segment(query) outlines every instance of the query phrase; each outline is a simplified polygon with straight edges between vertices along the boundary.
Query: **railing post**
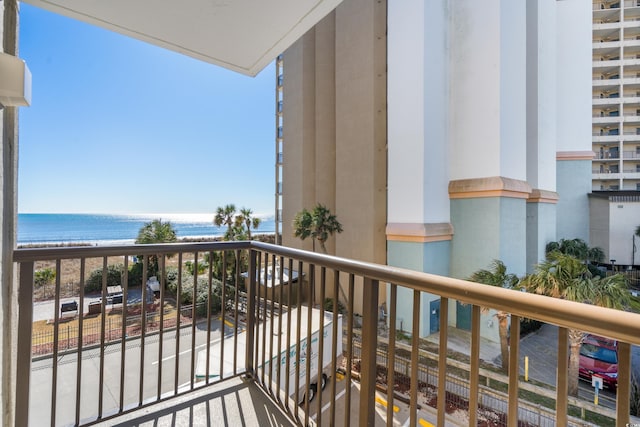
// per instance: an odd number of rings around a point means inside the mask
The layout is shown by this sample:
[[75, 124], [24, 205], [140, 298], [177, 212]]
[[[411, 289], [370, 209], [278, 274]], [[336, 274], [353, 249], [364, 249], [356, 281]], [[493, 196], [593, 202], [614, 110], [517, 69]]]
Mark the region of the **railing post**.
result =
[[361, 392], [359, 410], [359, 426], [375, 426], [375, 400], [377, 335], [378, 295], [379, 281], [364, 277], [363, 296], [362, 342], [361, 351]]
[[246, 344], [246, 356], [245, 365], [248, 374], [255, 378], [254, 355], [254, 331], [256, 322], [255, 313], [256, 278], [257, 270], [257, 255], [255, 250], [249, 249], [249, 281], [247, 288], [246, 329], [247, 333]]
[[33, 298], [34, 262], [20, 262], [19, 268], [18, 316], [17, 356], [15, 410], [15, 426], [25, 426], [29, 425], [29, 394], [32, 353]]

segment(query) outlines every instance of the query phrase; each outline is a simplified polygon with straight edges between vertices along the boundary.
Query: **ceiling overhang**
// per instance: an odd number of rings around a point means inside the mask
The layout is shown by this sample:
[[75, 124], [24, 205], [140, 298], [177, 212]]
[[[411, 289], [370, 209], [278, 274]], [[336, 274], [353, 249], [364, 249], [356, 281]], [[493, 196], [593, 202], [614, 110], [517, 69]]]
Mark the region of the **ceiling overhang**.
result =
[[159, 0], [22, 0], [26, 3], [85, 22], [214, 64], [248, 75], [254, 76], [275, 58], [336, 7], [343, 0], [189, 0], [185, 1]]

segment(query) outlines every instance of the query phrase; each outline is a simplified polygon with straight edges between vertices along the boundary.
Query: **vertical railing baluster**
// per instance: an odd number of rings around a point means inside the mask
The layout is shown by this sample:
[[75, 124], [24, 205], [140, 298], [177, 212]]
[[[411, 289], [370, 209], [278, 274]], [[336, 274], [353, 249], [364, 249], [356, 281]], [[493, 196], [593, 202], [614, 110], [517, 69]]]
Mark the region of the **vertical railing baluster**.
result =
[[[340, 271], [336, 269], [334, 272], [334, 280], [333, 293], [334, 297], [333, 302], [332, 329], [331, 352], [332, 350], [331, 361], [331, 397], [330, 416], [329, 425], [335, 425], [336, 409], [336, 383], [337, 361], [337, 352], [339, 344], [341, 345], [342, 335], [342, 330], [338, 331], [338, 320], [341, 315], [339, 307], [339, 287]], [[346, 383], [348, 386], [349, 382]]]
[[182, 278], [183, 252], [178, 252], [178, 272], [176, 296], [177, 301], [176, 306], [176, 335], [175, 339], [176, 343], [175, 356], [174, 379], [174, 394], [178, 394], [179, 380], [180, 345], [181, 319], [181, 312], [182, 308], [181, 304], [182, 294]]
[[264, 264], [260, 268], [260, 273], [257, 286], [258, 290], [257, 294], [261, 305], [263, 309], [262, 310], [263, 315], [261, 320], [262, 324], [262, 344], [260, 348], [260, 352], [262, 356], [260, 367], [260, 377], [263, 388], [266, 388], [266, 379], [265, 381], [266, 373], [266, 356], [267, 320], [268, 312], [267, 314], [268, 298], [267, 278], [268, 266], [268, 255], [265, 251], [264, 256]]
[[234, 300], [234, 326], [233, 353], [234, 357], [233, 362], [233, 375], [237, 375], [238, 347], [238, 337], [239, 305], [240, 298], [239, 293], [240, 293], [241, 273], [241, 259], [242, 253], [240, 250], [236, 250], [236, 255], [235, 259], [236, 265], [236, 270]]
[[568, 415], [568, 377], [567, 373], [569, 368], [569, 353], [568, 349], [569, 341], [567, 328], [558, 327], [558, 338], [556, 382], [556, 427], [566, 427], [568, 424], [567, 413]]
[[253, 296], [254, 300], [256, 317], [254, 318], [255, 338], [254, 356], [255, 360], [254, 364], [255, 376], [256, 381], [260, 381], [260, 376], [259, 372], [260, 366], [260, 355], [261, 351], [260, 346], [260, 312], [262, 304], [261, 299], [260, 268], [262, 268], [262, 252], [257, 252], [257, 265], [255, 266], [257, 270], [254, 276], [255, 281], [253, 290], [254, 292]]
[[128, 270], [129, 266], [128, 261], [128, 256], [125, 256], [124, 265], [123, 283], [122, 306], [121, 329], [121, 345], [120, 366], [121, 366], [120, 379], [119, 412], [124, 411], [124, 390], [125, 378], [126, 356], [127, 329], [126, 320], [127, 322], [128, 298]]
[[[285, 346], [287, 350], [285, 357], [286, 362], [285, 369], [285, 393], [284, 406], [287, 411], [290, 411], [288, 398], [291, 394], [290, 389], [291, 386], [290, 381], [290, 376], [291, 372], [290, 368], [291, 358], [291, 320], [292, 304], [293, 282], [293, 259], [289, 258], [288, 261], [288, 268], [290, 280], [289, 281], [287, 301], [287, 315], [286, 338], [286, 342]], [[299, 270], [298, 275], [298, 284], [302, 281], [301, 273]], [[298, 290], [297, 294], [301, 293]]]
[[[300, 385], [300, 364], [301, 342], [301, 328], [302, 294], [302, 286], [299, 285], [297, 294], [296, 327], [295, 342], [296, 342], [295, 365], [295, 399], [295, 403], [298, 404], [302, 401], [299, 395]], [[299, 279], [302, 283], [303, 264], [300, 260], [298, 264]], [[296, 409], [296, 420], [300, 421], [299, 412]]]
[[17, 356], [16, 377], [21, 380], [15, 382], [15, 422], [17, 427], [25, 427], [29, 425], [30, 382], [31, 374], [33, 322], [33, 298], [34, 276], [34, 261], [19, 262], [19, 268], [18, 315]]
[[[276, 401], [282, 404], [281, 395], [282, 390], [281, 387], [281, 359], [282, 352], [287, 352], [288, 346], [282, 347], [282, 320], [283, 312], [284, 290], [284, 258], [280, 256], [278, 260], [280, 267], [278, 281], [279, 279], [278, 324], [278, 332], [276, 356], [274, 362], [276, 365], [276, 385], [277, 383]], [[291, 272], [289, 269], [289, 277], [287, 282], [287, 286], [290, 290], [292, 279]]]
[[359, 422], [361, 426], [373, 426], [375, 423], [375, 396], [376, 376], [377, 336], [378, 294], [379, 282], [365, 276], [363, 286], [363, 305], [361, 357], [361, 367], [360, 371], [361, 381], [361, 391], [359, 411]]
[[624, 342], [618, 342], [618, 369], [616, 405], [616, 425], [620, 426], [629, 425], [630, 419], [630, 398], [631, 368], [631, 344]]
[[317, 416], [316, 421], [318, 425], [322, 424], [322, 386], [323, 377], [322, 379], [324, 362], [323, 358], [324, 344], [324, 307], [326, 280], [326, 267], [322, 266], [321, 268], [320, 287], [320, 295], [318, 333], [318, 357], [316, 382], [317, 392]]
[[160, 282], [160, 301], [159, 306], [160, 318], [160, 322], [158, 334], [158, 359], [157, 382], [157, 399], [160, 400], [162, 393], [162, 381], [163, 359], [164, 318], [164, 292], [166, 281], [166, 268], [165, 263], [167, 255], [163, 254], [160, 258], [160, 269], [161, 273]]
[[104, 256], [103, 259], [102, 282], [101, 303], [100, 339], [99, 375], [98, 390], [98, 419], [102, 418], [103, 410], [104, 384], [105, 346], [106, 313], [107, 284], [108, 266], [108, 257]]
[[[206, 356], [205, 365], [205, 384], [209, 384], [210, 380], [210, 368], [211, 336], [211, 309], [212, 287], [213, 283], [212, 276], [212, 264], [211, 252], [210, 254], [209, 270], [208, 279], [207, 305], [206, 316], [207, 320], [206, 337], [206, 343], [205, 352]], [[221, 350], [220, 359], [219, 372], [220, 376], [217, 378], [222, 379], [223, 354]], [[222, 271], [224, 272], [226, 266], [224, 254], [223, 256]], [[223, 345], [224, 333], [222, 333], [221, 341], [221, 345]], [[224, 328], [224, 323], [222, 323], [222, 328]], [[223, 281], [224, 279], [224, 274], [223, 272]]]
[[[209, 290], [207, 297], [208, 306], [207, 311], [207, 324], [208, 324], [206, 332], [206, 347], [205, 354], [206, 352], [205, 373], [205, 383], [209, 385], [210, 379], [210, 374], [211, 332], [211, 309], [210, 311], [211, 304], [210, 300], [212, 292], [213, 276], [213, 255], [211, 251], [209, 254], [209, 278], [208, 282]], [[220, 363], [218, 367], [219, 371], [219, 379], [223, 379], [223, 366], [224, 324], [223, 320], [221, 326], [222, 329], [220, 357]], [[224, 285], [226, 266], [226, 252], [223, 252], [222, 263], [222, 273], [223, 289]]]
[[395, 360], [396, 350], [395, 346], [396, 340], [396, 329], [397, 307], [397, 285], [393, 284], [390, 284], [390, 298], [389, 305], [387, 309], [389, 325], [388, 340], [388, 344], [387, 385], [387, 399], [388, 403], [387, 410], [387, 426], [393, 426], [393, 407], [394, 397], [395, 375]]
[[418, 376], [419, 354], [420, 330], [419, 332], [421, 307], [420, 300], [420, 292], [416, 290], [413, 291], [412, 326], [412, 343], [411, 356], [410, 407], [410, 421], [409, 426], [414, 427], [417, 425], [417, 398], [419, 378]]
[[190, 371], [190, 389], [193, 390], [195, 386], [195, 358], [196, 336], [197, 301], [198, 275], [198, 270], [199, 252], [195, 251], [194, 254], [194, 264], [193, 282], [192, 295], [191, 318], [191, 340], [190, 363], [191, 370]]
[[309, 299], [307, 307], [307, 326], [305, 342], [306, 344], [306, 356], [305, 360], [306, 364], [305, 370], [306, 374], [305, 383], [304, 406], [305, 420], [304, 425], [309, 425], [310, 398], [311, 378], [311, 363], [312, 345], [311, 341], [312, 337], [312, 314], [315, 298], [315, 264], [309, 264]]
[[[227, 279], [226, 258], [226, 251], [225, 251], [223, 261], [224, 268], [221, 277], [221, 296], [220, 294], [221, 305], [220, 322], [221, 320], [220, 355], [219, 378], [221, 381], [225, 376], [224, 368], [225, 362], [225, 340], [226, 334], [225, 330], [226, 326], [226, 285], [228, 278]], [[209, 319], [209, 326], [207, 329], [208, 334], [207, 341], [207, 349], [210, 345], [210, 334], [211, 328]], [[213, 282], [213, 272], [210, 268], [209, 277], [210, 284]], [[212, 292], [212, 287], [209, 291]], [[229, 253], [233, 255], [233, 252]]]
[[83, 347], [83, 341], [84, 337], [83, 332], [84, 308], [84, 295], [85, 273], [85, 258], [80, 258], [80, 272], [79, 295], [78, 318], [77, 356], [76, 373], [76, 396], [75, 419], [75, 424], [79, 426], [80, 420], [81, 394], [82, 363]]
[[473, 304], [472, 308], [471, 325], [471, 347], [469, 381], [469, 407], [468, 411], [469, 415], [469, 425], [477, 425], [478, 394], [479, 386], [479, 370], [480, 348], [480, 334], [481, 310], [479, 306]]
[[139, 406], [141, 406], [144, 400], [144, 371], [145, 347], [146, 325], [146, 310], [147, 288], [147, 276], [149, 259], [149, 255], [143, 255], [143, 267], [141, 288], [141, 316], [140, 320], [141, 324], [140, 339], [140, 348], [139, 385]]
[[508, 395], [508, 414], [507, 423], [509, 427], [518, 427], [518, 402], [519, 380], [519, 355], [520, 333], [520, 317], [516, 315], [512, 314], [511, 317], [509, 362]]
[[[268, 366], [269, 370], [268, 383], [268, 390], [273, 397], [273, 389], [272, 389], [274, 369], [274, 343], [273, 339], [274, 333], [274, 324], [275, 302], [276, 259], [274, 253], [271, 256], [271, 284], [270, 317], [269, 350]], [[267, 298], [267, 293], [269, 289], [265, 273], [265, 301]], [[279, 282], [280, 286], [283, 283]], [[267, 365], [264, 366], [266, 369]]]
[[448, 314], [449, 310], [448, 303], [448, 298], [442, 297], [440, 302], [439, 343], [438, 366], [438, 381], [437, 404], [437, 423], [438, 427], [442, 427], [445, 425], [446, 405], [446, 386], [447, 364], [448, 332]]
[[256, 251], [252, 249], [249, 249], [249, 278], [247, 286], [247, 297], [246, 330], [247, 334], [246, 343], [246, 348], [245, 363], [247, 374], [252, 376], [255, 382], [256, 377], [255, 372], [256, 366], [254, 361], [255, 351], [255, 326], [256, 322], [255, 317], [255, 292], [256, 270], [258, 268]]
[[344, 415], [345, 419], [344, 423], [345, 427], [350, 425], [351, 399], [352, 368], [353, 358], [353, 348], [354, 310], [354, 292], [355, 282], [354, 275], [352, 272], [349, 276], [349, 283], [347, 307], [347, 335], [346, 376], [345, 381], [346, 379], [345, 407], [345, 411]]

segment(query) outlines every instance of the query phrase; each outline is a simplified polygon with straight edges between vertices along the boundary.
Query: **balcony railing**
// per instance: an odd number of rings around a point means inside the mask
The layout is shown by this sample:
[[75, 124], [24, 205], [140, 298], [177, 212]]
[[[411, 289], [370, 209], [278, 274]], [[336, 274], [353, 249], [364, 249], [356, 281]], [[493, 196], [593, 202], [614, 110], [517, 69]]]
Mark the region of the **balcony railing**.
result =
[[[583, 425], [568, 414], [570, 407], [599, 413], [612, 424], [624, 425], [630, 421], [631, 344], [640, 344], [640, 315], [386, 266], [361, 262], [252, 241], [232, 242], [15, 250], [14, 259], [19, 269], [19, 292], [16, 417], [20, 425], [89, 424], [118, 419], [143, 407], [147, 415], [155, 402], [165, 402], [243, 376], [260, 389], [297, 425], [364, 425], [406, 423], [412, 426], [424, 424], [422, 418], [432, 413], [434, 423], [442, 427], [456, 407], [457, 422], [477, 426], [482, 414], [491, 413], [499, 425], [541, 425]], [[567, 395], [569, 331], [573, 329], [618, 339], [619, 367], [615, 411]], [[534, 319], [558, 326], [558, 339], [550, 345], [557, 353], [557, 380], [547, 388], [532, 386], [520, 378], [520, 318]], [[511, 314], [509, 368], [506, 375], [480, 368], [481, 325], [485, 308]], [[448, 353], [449, 331], [455, 300], [471, 308], [469, 362], [450, 360]], [[427, 355], [418, 332], [425, 312], [436, 316], [438, 350]], [[519, 396], [520, 389], [543, 395], [556, 403], [546, 409]], [[150, 271], [160, 279], [156, 295], [145, 285]], [[46, 286], [39, 271], [54, 270], [56, 281]], [[426, 307], [422, 297], [428, 293], [439, 301], [439, 308]], [[35, 340], [37, 330], [49, 328], [52, 337]], [[97, 282], [98, 292], [89, 292]], [[385, 309], [380, 309], [386, 294]]]

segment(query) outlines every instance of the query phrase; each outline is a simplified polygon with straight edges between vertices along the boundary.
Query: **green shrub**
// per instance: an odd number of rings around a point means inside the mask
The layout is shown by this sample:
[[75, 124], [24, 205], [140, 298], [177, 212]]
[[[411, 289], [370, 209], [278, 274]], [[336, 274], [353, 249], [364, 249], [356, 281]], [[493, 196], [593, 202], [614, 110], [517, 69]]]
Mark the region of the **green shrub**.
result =
[[55, 279], [56, 275], [55, 271], [51, 268], [45, 268], [36, 271], [34, 277], [34, 286], [39, 287], [53, 283]]
[[[196, 293], [196, 314], [199, 316], [204, 316], [207, 314], [208, 284], [208, 277], [198, 277]], [[181, 293], [180, 300], [181, 304], [191, 304], [193, 301], [193, 287], [194, 283], [193, 276], [188, 275], [182, 277]], [[221, 288], [222, 284], [218, 279], [213, 279], [212, 288], [212, 292], [210, 300], [211, 312], [218, 313], [221, 308]], [[171, 292], [177, 294], [177, 280], [167, 283], [167, 289]]]
[[130, 265], [128, 273], [128, 287], [134, 287], [141, 286], [142, 282], [143, 264], [138, 262]]
[[[334, 304], [334, 299], [330, 298], [325, 298], [323, 305], [325, 311], [332, 312], [333, 312]], [[346, 313], [346, 308], [342, 302], [338, 300], [337, 304], [338, 312], [339, 314], [343, 314]]]
[[[97, 292], [102, 290], [102, 283], [103, 269], [99, 268], [90, 273], [89, 277], [85, 282], [85, 293]], [[107, 286], [113, 286], [122, 285], [122, 279], [124, 267], [121, 263], [116, 265], [109, 265], [107, 269]]]

